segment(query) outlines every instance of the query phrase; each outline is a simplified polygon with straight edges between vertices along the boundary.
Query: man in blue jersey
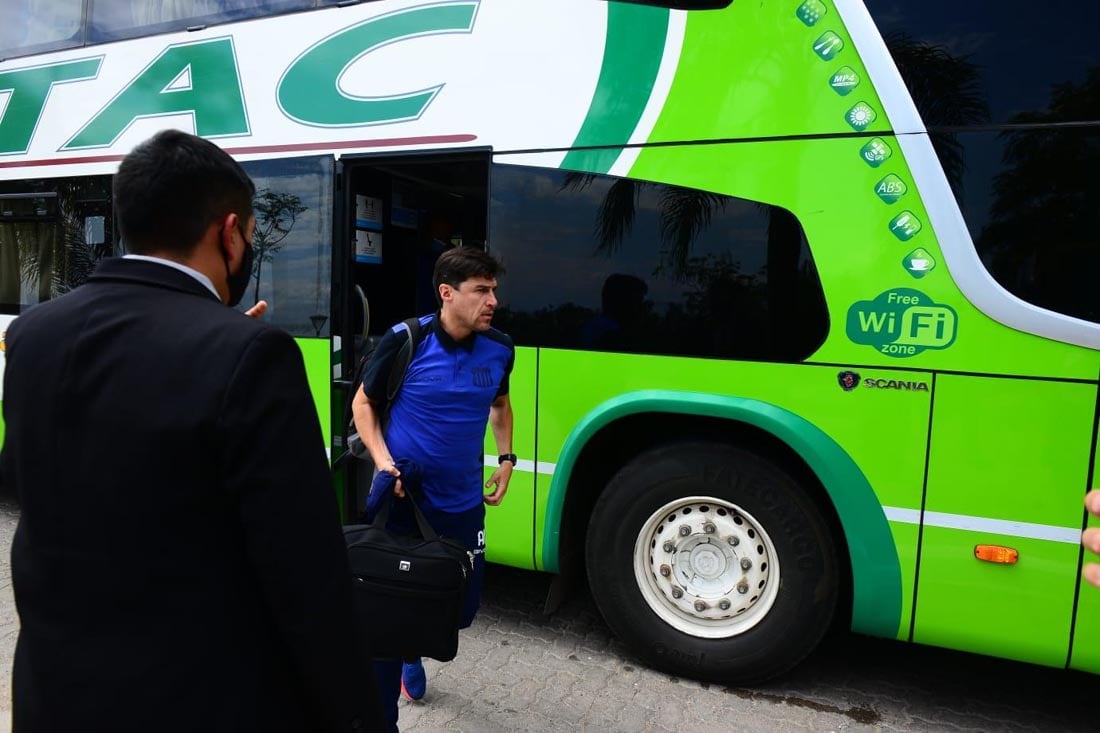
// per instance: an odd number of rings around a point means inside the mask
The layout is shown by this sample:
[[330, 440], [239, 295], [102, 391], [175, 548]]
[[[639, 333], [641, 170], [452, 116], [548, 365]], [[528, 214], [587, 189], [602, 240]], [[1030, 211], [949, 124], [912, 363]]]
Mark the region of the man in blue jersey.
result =
[[[499, 506], [505, 495], [517, 458], [512, 452], [513, 414], [507, 390], [515, 353], [511, 338], [490, 326], [496, 306], [497, 275], [503, 272], [498, 261], [482, 249], [459, 246], [442, 254], [435, 264], [433, 280], [440, 309], [436, 314], [420, 318], [422, 334], [393, 405], [387, 405], [387, 385], [394, 360], [411, 335], [403, 322], [392, 328], [379, 343], [353, 402], [354, 423], [378, 471], [368, 506], [368, 515], [379, 503], [379, 487], [392, 485], [395, 497], [404, 497], [406, 488], [415, 491], [416, 501], [437, 533], [462, 542], [476, 556], [460, 627], [469, 627], [478, 608], [484, 565], [484, 505]], [[376, 662], [379, 689], [388, 718], [396, 730], [398, 697], [402, 688], [411, 700], [424, 696], [426, 682], [420, 660]], [[498, 467], [484, 486], [494, 491], [486, 496], [482, 491], [483, 439], [488, 421], [499, 452]], [[404, 502], [397, 501], [389, 525], [398, 529], [412, 528], [411, 513]], [[406, 482], [415, 471], [419, 486], [403, 486], [402, 466]]]

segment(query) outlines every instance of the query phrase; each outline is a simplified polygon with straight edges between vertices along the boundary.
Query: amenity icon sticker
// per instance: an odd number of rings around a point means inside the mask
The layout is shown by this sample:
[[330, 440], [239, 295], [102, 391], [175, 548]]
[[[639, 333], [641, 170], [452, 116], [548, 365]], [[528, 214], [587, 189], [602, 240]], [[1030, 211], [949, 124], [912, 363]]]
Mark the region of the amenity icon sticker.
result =
[[888, 160], [892, 155], [892, 150], [886, 142], [880, 137], [875, 137], [862, 146], [860, 153], [862, 159], [873, 168], [877, 168]]
[[888, 204], [894, 204], [907, 193], [907, 187], [903, 180], [892, 172], [875, 184], [875, 192], [881, 200]]
[[807, 26], [813, 27], [827, 12], [827, 6], [820, 0], [806, 0], [796, 9], [796, 16]]
[[889, 222], [889, 229], [900, 241], [907, 241], [917, 235], [922, 230], [922, 224], [918, 218], [910, 211], [903, 211], [895, 217]]
[[834, 31], [827, 31], [814, 42], [813, 49], [820, 58], [827, 61], [836, 57], [844, 47], [843, 41]]
[[884, 292], [871, 300], [858, 301], [849, 308], [846, 321], [846, 336], [854, 343], [870, 346], [882, 353], [897, 358], [905, 358], [919, 354], [929, 349], [940, 350], [950, 347], [957, 337], [957, 313], [949, 306], [936, 303], [924, 293], [911, 288], [896, 288]]
[[877, 119], [877, 115], [873, 108], [865, 102], [861, 101], [851, 108], [846, 114], [846, 120], [851, 127], [857, 131], [861, 131], [865, 129]]
[[905, 270], [912, 276], [917, 279], [921, 279], [935, 268], [937, 263], [935, 259], [926, 249], [918, 247], [903, 257], [902, 264]]
[[835, 72], [830, 78], [829, 84], [832, 89], [842, 96], [846, 96], [858, 86], [860, 82], [860, 78], [857, 72], [849, 66], [844, 66]]

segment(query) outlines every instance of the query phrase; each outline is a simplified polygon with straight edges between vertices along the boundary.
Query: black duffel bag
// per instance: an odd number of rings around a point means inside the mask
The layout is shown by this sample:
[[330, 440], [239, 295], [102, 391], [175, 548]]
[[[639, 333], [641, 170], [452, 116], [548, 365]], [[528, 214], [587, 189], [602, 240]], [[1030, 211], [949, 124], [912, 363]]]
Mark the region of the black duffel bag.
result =
[[408, 491], [405, 500], [411, 505], [420, 536], [398, 534], [385, 529], [394, 500], [392, 492], [388, 492], [371, 524], [344, 526], [344, 533], [351, 568], [356, 613], [371, 655], [378, 659], [429, 657], [441, 661], [450, 661], [457, 655], [458, 630], [468, 579], [473, 569], [473, 556], [460, 542], [437, 536]]

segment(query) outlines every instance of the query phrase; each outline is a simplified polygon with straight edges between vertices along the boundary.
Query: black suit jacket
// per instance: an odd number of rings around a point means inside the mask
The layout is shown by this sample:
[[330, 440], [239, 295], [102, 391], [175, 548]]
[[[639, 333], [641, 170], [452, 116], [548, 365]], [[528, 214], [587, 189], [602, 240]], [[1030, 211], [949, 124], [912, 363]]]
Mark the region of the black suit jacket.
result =
[[13, 584], [21, 624], [13, 675], [14, 732], [65, 731], [341, 731], [376, 727], [378, 710], [373, 681], [354, 639], [350, 575], [327, 459], [300, 352], [288, 334], [227, 308], [193, 277], [161, 264], [116, 258], [103, 262], [87, 284], [18, 318], [8, 330], [3, 410], [7, 433], [0, 464], [5, 482], [15, 486], [23, 509], [12, 547]]

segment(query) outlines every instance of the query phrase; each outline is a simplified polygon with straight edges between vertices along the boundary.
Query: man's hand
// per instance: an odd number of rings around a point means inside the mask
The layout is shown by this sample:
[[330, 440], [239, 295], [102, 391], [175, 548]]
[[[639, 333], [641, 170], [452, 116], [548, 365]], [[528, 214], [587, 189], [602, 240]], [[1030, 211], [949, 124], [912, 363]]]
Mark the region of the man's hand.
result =
[[[1100, 556], [1100, 527], [1094, 527], [1084, 531], [1082, 538], [1082, 543], [1085, 549]], [[1100, 564], [1094, 562], [1085, 564], [1083, 572], [1084, 578], [1092, 585], [1100, 588]], [[1095, 489], [1086, 494], [1085, 504], [1089, 512], [1094, 516], [1100, 518], [1100, 490]]]
[[511, 461], [505, 460], [492, 475], [485, 485], [486, 488], [495, 488], [494, 492], [483, 497], [485, 504], [492, 506], [497, 506], [501, 504], [506, 493], [514, 467]]
[[379, 471], [388, 473], [398, 479], [395, 483], [394, 488], [394, 496], [398, 498], [403, 498], [405, 494], [402, 483], [400, 479], [401, 473], [392, 460], [390, 460], [388, 464], [385, 464], [379, 468]]
[[254, 318], [261, 318], [268, 308], [268, 303], [264, 300], [260, 300], [245, 312], [245, 315]]

